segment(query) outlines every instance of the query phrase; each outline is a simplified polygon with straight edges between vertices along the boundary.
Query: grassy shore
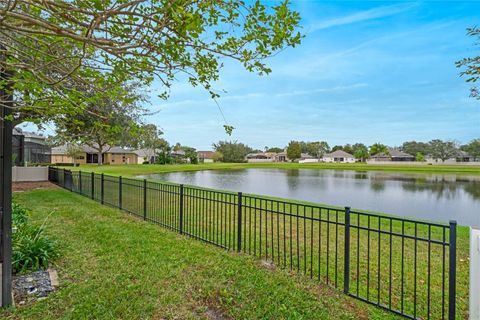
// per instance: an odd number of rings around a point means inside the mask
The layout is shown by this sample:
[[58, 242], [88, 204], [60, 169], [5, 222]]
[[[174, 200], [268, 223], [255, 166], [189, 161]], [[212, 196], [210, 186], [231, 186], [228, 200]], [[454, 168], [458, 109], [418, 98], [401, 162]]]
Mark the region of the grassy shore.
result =
[[292, 163], [213, 163], [211, 164], [203, 164], [193, 165], [189, 164], [173, 165], [104, 165], [100, 166], [96, 165], [81, 165], [78, 169], [87, 171], [102, 172], [106, 174], [128, 176], [132, 176], [146, 174], [168, 172], [204, 170], [221, 169], [229, 170], [255, 168], [280, 169], [312, 169], [321, 170], [325, 169], [344, 170], [371, 171], [380, 171], [410, 173], [448, 174], [480, 175], [480, 166], [444, 165], [429, 165], [425, 164], [411, 165], [392, 164], [386, 165], [380, 165], [360, 163], [348, 164], [324, 163], [308, 163], [304, 164]]
[[[448, 259], [448, 250], [440, 245], [424, 242], [397, 236], [401, 234], [443, 241], [449, 237], [441, 228], [408, 222], [404, 224], [398, 221], [389, 222], [388, 218], [370, 217], [353, 213], [352, 225], [371, 228], [372, 232], [355, 228], [351, 230], [351, 291], [376, 301], [377, 297], [384, 304], [392, 304], [393, 308], [413, 314], [415, 305], [417, 314], [426, 317], [429, 309], [432, 318], [441, 317], [442, 304], [434, 302], [445, 299], [442, 295], [445, 279], [442, 274], [442, 266]], [[342, 288], [343, 284], [343, 269], [343, 242], [344, 228], [335, 224], [344, 222], [344, 213], [333, 208], [312, 206], [302, 202], [287, 204], [264, 198], [261, 201], [244, 194], [243, 227], [243, 251], [281, 266]], [[237, 202], [233, 193], [219, 193], [203, 189], [185, 188], [183, 228], [188, 234], [232, 249], [236, 249]], [[124, 181], [122, 189], [122, 207], [127, 210], [149, 220], [174, 229], [179, 229], [179, 209], [178, 186], [147, 183], [148, 190], [144, 195], [142, 189], [143, 182], [138, 183], [133, 180]], [[468, 286], [468, 229], [459, 227], [458, 232], [457, 286], [458, 310], [460, 318], [467, 316]], [[105, 177], [104, 198], [105, 203], [115, 206], [119, 205], [119, 188], [115, 178]], [[89, 175], [84, 175], [82, 192], [87, 196], [91, 195]], [[393, 237], [375, 232], [377, 228], [397, 234]], [[99, 181], [97, 174], [95, 198], [100, 202]], [[144, 208], [143, 199], [145, 195], [147, 200]], [[79, 182], [74, 177], [75, 184], [78, 188]], [[417, 272], [416, 277], [413, 273], [414, 268]], [[415, 296], [418, 304], [414, 304]]]
[[58, 241], [62, 250], [62, 259], [54, 266], [59, 272], [61, 289], [46, 299], [33, 304], [4, 311], [0, 316], [9, 319], [84, 319], [88, 318], [103, 319], [394, 319], [393, 315], [344, 295], [304, 276], [298, 276], [264, 263], [254, 257], [229, 252], [133, 218], [123, 212], [103, 206], [84, 197], [59, 189], [49, 189], [15, 194], [17, 201], [32, 209], [32, 219], [40, 224], [49, 215], [47, 226], [49, 234]]
[[[293, 164], [271, 164], [267, 165], [247, 164], [210, 164], [208, 165], [173, 165], [169, 166], [147, 165], [113, 166], [94, 166], [82, 167], [86, 171], [91, 171], [104, 172], [111, 175], [134, 176], [140, 174], [159, 172], [180, 171], [206, 169], [238, 169], [254, 167], [275, 167], [273, 168], [286, 167], [304, 166], [303, 165]], [[302, 264], [293, 262], [294, 269], [310, 268], [310, 274], [319, 275], [323, 275], [328, 274], [328, 270], [325, 270], [324, 266], [316, 268], [314, 263], [312, 272], [312, 260], [317, 261], [316, 253], [317, 249], [323, 252], [328, 249], [324, 243], [317, 247], [309, 246], [310, 240], [310, 234], [315, 235], [320, 234], [323, 227], [324, 233], [328, 226], [323, 223], [316, 225], [308, 225], [304, 227], [298, 225], [294, 226], [295, 233], [306, 236], [306, 240], [295, 241], [294, 239], [287, 240], [287, 245], [290, 241], [294, 246], [294, 253], [297, 252], [300, 257], [300, 262], [304, 259], [306, 260]], [[458, 294], [458, 313], [461, 318], [467, 316], [468, 288], [468, 229], [459, 227], [458, 236], [457, 282]], [[256, 217], [253, 221], [257, 221], [257, 227], [253, 226], [254, 233], [261, 234], [265, 231], [265, 239], [272, 238], [271, 243], [265, 243], [264, 254], [267, 249], [267, 258], [270, 250], [270, 254], [279, 247], [276, 257], [279, 257], [282, 250], [278, 245], [278, 241], [274, 241], [276, 235], [274, 226], [281, 231], [285, 225], [287, 230], [292, 226], [292, 222], [279, 221], [280, 218], [268, 212], [273, 208], [268, 206], [263, 209], [264, 217]], [[388, 238], [382, 237], [381, 241], [382, 245], [380, 251], [383, 257], [381, 269], [375, 264], [378, 257], [373, 254], [369, 259], [364, 249], [369, 246], [365, 241], [367, 241], [367, 235], [364, 231], [361, 236], [360, 256], [362, 261], [360, 265], [362, 271], [370, 267], [364, 261], [372, 261], [371, 266], [374, 276], [379, 269], [383, 276], [389, 272], [386, 262], [389, 256], [388, 251], [388, 246], [389, 242]], [[420, 275], [417, 280], [422, 284], [426, 283], [427, 258], [426, 254], [428, 251], [425, 244], [419, 245], [418, 249], [420, 253], [419, 258], [418, 268]], [[219, 217], [214, 207], [208, 207], [208, 200], [205, 208], [204, 205], [204, 216], [196, 217], [195, 224], [209, 226], [213, 225], [215, 220]], [[440, 273], [432, 274], [432, 296], [441, 301], [441, 289], [442, 285]], [[140, 205], [137, 201], [139, 197], [136, 193], [136, 187], [129, 191], [125, 188], [124, 199], [124, 205], [131, 204], [132, 209]], [[442, 254], [441, 250], [432, 248], [432, 265], [438, 269], [442, 264], [441, 260]], [[413, 267], [412, 250], [414, 244], [412, 240], [411, 243], [406, 243], [407, 249], [407, 265], [407, 269]], [[112, 197], [114, 205], [116, 203], [115, 198], [117, 194], [117, 187], [113, 186], [109, 187], [106, 186], [106, 198]], [[375, 246], [378, 240], [380, 248], [380, 239], [373, 233], [368, 236], [368, 241], [373, 244], [373, 253], [379, 248]], [[163, 221], [174, 221], [174, 209], [170, 210], [167, 202], [166, 212], [171, 211], [171, 218], [168, 213], [166, 216], [158, 218]], [[394, 258], [392, 268], [395, 274], [400, 274], [401, 263]], [[393, 241], [394, 252], [393, 257], [400, 252], [401, 245], [399, 241]], [[420, 289], [418, 296], [422, 302], [424, 307], [426, 305], [424, 299], [427, 295], [426, 290]], [[438, 309], [439, 305], [434, 304], [431, 311], [438, 315], [441, 311]], [[396, 296], [401, 289], [396, 278], [397, 282], [393, 288]], [[148, 212], [154, 214], [161, 208], [148, 207]], [[411, 293], [413, 290], [413, 284], [407, 282], [406, 290]], [[198, 225], [189, 227], [185, 227], [192, 229], [194, 234], [199, 233]], [[249, 239], [249, 248], [256, 243], [257, 245], [262, 243], [261, 237], [251, 244]], [[262, 220], [263, 218], [265, 229], [267, 226], [267, 222], [272, 224], [272, 228], [267, 228], [262, 232]], [[441, 234], [432, 229], [433, 236], [441, 240]], [[307, 166], [316, 169], [324, 168], [322, 164], [316, 164], [312, 166]], [[387, 294], [386, 289], [388, 286], [382, 285], [382, 296]], [[342, 236], [343, 232], [341, 229], [338, 234], [340, 239], [340, 248], [342, 245]], [[365, 278], [365, 274], [360, 275], [361, 283], [369, 281]], [[428, 230], [420, 228], [418, 231], [426, 236]], [[400, 232], [400, 225], [393, 225], [394, 231]], [[260, 252], [256, 255], [263, 258], [262, 250], [260, 244]], [[153, 199], [146, 202], [153, 205], [157, 202]], [[373, 289], [369, 293], [374, 296], [378, 292]], [[397, 296], [393, 302], [398, 305], [399, 301]], [[316, 212], [318, 213], [311, 212], [311, 214], [322, 214], [325, 218], [325, 213]], [[376, 283], [377, 278], [373, 277], [370, 281], [372, 282]], [[341, 261], [343, 256], [340, 249], [339, 260]], [[343, 269], [340, 262], [339, 273], [341, 274]], [[149, 197], [157, 197], [153, 193], [149, 193]], [[411, 300], [407, 311], [411, 312]], [[356, 256], [355, 247], [352, 252], [353, 256]], [[374, 220], [371, 224], [376, 225], [378, 220]], [[109, 190], [113, 192], [112, 196], [108, 196]], [[173, 209], [176, 201], [172, 200], [172, 207]], [[313, 252], [313, 258], [309, 258], [310, 252]], [[141, 212], [142, 209], [137, 209], [133, 211]], [[330, 237], [334, 237], [335, 233], [331, 233]], [[333, 165], [336, 167], [344, 167], [340, 165]], [[408, 233], [414, 233], [412, 228]], [[353, 238], [355, 238], [355, 231], [353, 231]], [[252, 229], [252, 227], [245, 226], [248, 229]], [[423, 313], [427, 312], [424, 310], [419, 310]], [[366, 225], [366, 220], [361, 223]], [[259, 224], [261, 229], [257, 230]], [[187, 203], [186, 207], [189, 207], [187, 199]], [[249, 221], [251, 225], [255, 223]], [[287, 265], [290, 260], [287, 259]], [[305, 259], [305, 251], [307, 254]], [[459, 168], [464, 170], [464, 167]], [[413, 276], [410, 273], [409, 277]], [[215, 239], [208, 239], [212, 241]]]

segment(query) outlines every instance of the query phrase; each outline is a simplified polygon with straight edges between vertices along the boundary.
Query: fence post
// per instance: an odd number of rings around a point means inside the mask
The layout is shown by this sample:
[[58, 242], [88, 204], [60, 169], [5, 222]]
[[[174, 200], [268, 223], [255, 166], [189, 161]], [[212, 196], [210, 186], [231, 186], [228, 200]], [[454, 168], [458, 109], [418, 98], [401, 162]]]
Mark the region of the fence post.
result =
[[242, 251], [242, 192], [239, 192], [238, 195], [238, 210], [237, 219], [238, 217], [237, 224], [237, 251], [240, 252]]
[[79, 193], [82, 194], [83, 194], [82, 189], [82, 173], [80, 169], [79, 172]]
[[65, 181], [65, 176], [66, 170], [67, 169], [63, 168], [63, 177], [62, 182], [63, 180], [62, 185], [62, 187], [65, 188], [65, 184], [66, 186]]
[[101, 173], [101, 203], [103, 206], [104, 202], [104, 175], [105, 174]]
[[144, 179], [143, 188], [144, 192], [143, 194], [144, 206], [143, 210], [144, 220], [148, 219], [147, 218], [147, 179]]
[[480, 304], [478, 303], [480, 300], [480, 229], [477, 227], [470, 227], [470, 264], [469, 301], [469, 316], [471, 320], [480, 320]]
[[94, 195], [95, 183], [94, 178], [95, 180], [94, 172], [91, 172], [91, 198], [94, 199]]
[[456, 236], [457, 222], [453, 220], [450, 221], [449, 244], [449, 319], [454, 320], [456, 315]]
[[122, 176], [119, 177], [119, 183], [118, 181], [119, 185], [118, 196], [119, 200], [118, 205], [119, 209], [122, 209]]
[[350, 207], [345, 207], [345, 220], [344, 243], [344, 292], [345, 294], [349, 294], [350, 284]]
[[184, 205], [184, 185], [182, 184], [180, 184], [180, 207], [179, 220], [179, 224], [180, 234], [183, 234], [183, 223]]

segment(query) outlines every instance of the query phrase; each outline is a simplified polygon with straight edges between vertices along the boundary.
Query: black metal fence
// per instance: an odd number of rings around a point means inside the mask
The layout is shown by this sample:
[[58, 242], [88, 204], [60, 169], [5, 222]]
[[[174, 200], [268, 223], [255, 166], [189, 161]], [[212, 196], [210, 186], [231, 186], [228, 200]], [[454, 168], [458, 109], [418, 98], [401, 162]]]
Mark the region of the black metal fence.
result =
[[216, 191], [202, 188], [69, 170], [49, 167], [49, 180], [67, 189], [108, 205], [119, 208], [144, 219], [189, 236], [229, 250], [234, 250], [269, 260], [277, 265], [309, 276], [341, 290], [348, 295], [406, 317], [414, 319], [455, 319], [456, 297], [456, 222], [452, 221], [447, 225], [373, 214], [351, 210], [348, 206], [341, 209], [273, 199], [239, 193]]

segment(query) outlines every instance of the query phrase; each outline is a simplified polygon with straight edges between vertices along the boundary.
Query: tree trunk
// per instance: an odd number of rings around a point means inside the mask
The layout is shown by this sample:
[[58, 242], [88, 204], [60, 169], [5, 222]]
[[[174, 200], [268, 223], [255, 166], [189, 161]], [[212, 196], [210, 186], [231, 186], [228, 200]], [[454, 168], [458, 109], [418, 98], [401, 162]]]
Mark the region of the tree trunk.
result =
[[97, 163], [98, 165], [102, 165], [103, 163], [103, 155], [101, 151], [100, 151], [96, 154], [98, 154], [98, 158], [97, 161], [98, 159]]

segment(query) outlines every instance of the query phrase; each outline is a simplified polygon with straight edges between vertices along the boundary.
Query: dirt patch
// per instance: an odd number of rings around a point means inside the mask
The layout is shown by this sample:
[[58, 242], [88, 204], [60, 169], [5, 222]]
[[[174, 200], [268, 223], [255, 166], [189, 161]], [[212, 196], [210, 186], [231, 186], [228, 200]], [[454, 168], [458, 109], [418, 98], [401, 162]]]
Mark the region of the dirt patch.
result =
[[12, 191], [17, 192], [28, 191], [36, 189], [44, 189], [59, 188], [58, 186], [50, 182], [46, 181], [41, 181], [43, 182], [16, 182], [12, 183]]
[[276, 271], [276, 266], [273, 262], [265, 260], [261, 260], [259, 263], [259, 265], [263, 268], [267, 269], [271, 271]]
[[229, 319], [224, 313], [221, 309], [218, 309], [214, 307], [209, 307], [205, 313], [205, 315], [208, 319], [215, 320], [225, 320]]

